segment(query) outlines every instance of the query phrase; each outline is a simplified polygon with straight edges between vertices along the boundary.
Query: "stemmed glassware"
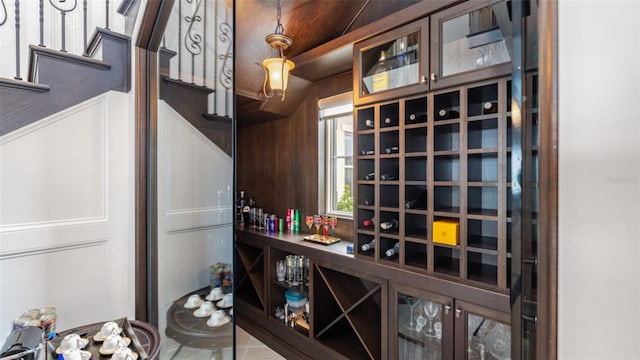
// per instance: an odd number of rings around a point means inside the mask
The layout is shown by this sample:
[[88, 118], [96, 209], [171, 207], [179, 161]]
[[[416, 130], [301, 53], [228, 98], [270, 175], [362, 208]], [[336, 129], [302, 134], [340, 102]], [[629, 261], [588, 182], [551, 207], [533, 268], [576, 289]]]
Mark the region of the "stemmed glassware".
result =
[[332, 232], [332, 237], [335, 238], [335, 229], [337, 225], [338, 221], [336, 217], [331, 217], [330, 220], [330, 225]]
[[312, 233], [312, 227], [314, 223], [314, 216], [312, 215], [307, 215], [305, 218], [305, 222], [309, 230], [309, 233]]
[[316, 237], [319, 237], [319, 231], [320, 227], [322, 224], [322, 217], [319, 215], [313, 215], [313, 223], [316, 229]]
[[435, 330], [433, 326], [433, 321], [437, 314], [440, 307], [440, 304], [426, 300], [423, 300], [423, 308], [428, 320], [428, 324], [427, 328], [424, 332], [425, 335], [429, 337], [436, 337], [437, 335]]
[[412, 331], [418, 331], [417, 329], [418, 325], [415, 320], [414, 317], [414, 311], [415, 307], [419, 305], [421, 301], [421, 299], [419, 298], [404, 294], [400, 294], [400, 295], [405, 301], [410, 308], [410, 320], [409, 322], [405, 324], [405, 328]]
[[330, 219], [327, 217], [326, 217], [322, 219], [323, 233], [323, 234], [325, 238], [328, 237], [328, 231], [330, 227]]

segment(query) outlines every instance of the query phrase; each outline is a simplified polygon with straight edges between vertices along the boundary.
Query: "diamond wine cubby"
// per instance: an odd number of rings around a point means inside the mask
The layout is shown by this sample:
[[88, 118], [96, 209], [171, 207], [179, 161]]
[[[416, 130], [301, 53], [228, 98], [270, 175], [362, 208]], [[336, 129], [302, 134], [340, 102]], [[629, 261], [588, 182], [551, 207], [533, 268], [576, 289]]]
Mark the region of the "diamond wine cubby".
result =
[[265, 307], [265, 295], [264, 290], [265, 286], [264, 271], [264, 249], [246, 245], [242, 243], [237, 243], [236, 250], [237, 259], [235, 269], [235, 288], [236, 298], [246, 303], [250, 306], [260, 311], [264, 311]]
[[313, 276], [314, 289], [313, 296], [314, 303], [322, 305], [314, 307], [314, 335], [315, 339], [348, 359], [380, 359], [382, 352], [381, 344], [383, 341], [382, 320], [386, 315], [386, 304], [387, 290], [385, 281], [372, 277], [346, 272], [333, 268], [328, 264], [318, 264], [314, 267]]

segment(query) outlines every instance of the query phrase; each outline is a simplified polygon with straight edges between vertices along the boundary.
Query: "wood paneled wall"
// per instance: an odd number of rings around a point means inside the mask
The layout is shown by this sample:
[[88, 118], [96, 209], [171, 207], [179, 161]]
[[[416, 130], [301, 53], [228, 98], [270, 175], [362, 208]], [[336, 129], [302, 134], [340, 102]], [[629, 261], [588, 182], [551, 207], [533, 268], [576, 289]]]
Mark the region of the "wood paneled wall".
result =
[[[318, 213], [318, 99], [324, 98], [352, 90], [352, 73], [350, 72], [314, 84], [292, 117], [263, 122], [256, 121], [243, 127], [240, 119], [237, 134], [237, 190], [245, 190], [245, 198], [253, 197], [259, 207], [263, 208], [265, 212], [285, 216], [287, 208], [299, 208], [302, 216]], [[352, 222], [341, 219], [335, 235], [345, 239], [351, 239], [353, 231]], [[306, 227], [302, 218], [301, 232], [306, 232]]]

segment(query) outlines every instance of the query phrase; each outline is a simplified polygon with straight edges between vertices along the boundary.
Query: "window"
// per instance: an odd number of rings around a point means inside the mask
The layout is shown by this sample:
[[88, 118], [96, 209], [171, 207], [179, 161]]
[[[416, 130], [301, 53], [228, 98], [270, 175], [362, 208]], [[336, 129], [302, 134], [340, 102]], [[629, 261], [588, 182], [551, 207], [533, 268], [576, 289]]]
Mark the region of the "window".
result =
[[353, 218], [353, 115], [352, 92], [319, 100], [320, 115], [319, 130], [319, 196], [320, 212], [343, 218]]

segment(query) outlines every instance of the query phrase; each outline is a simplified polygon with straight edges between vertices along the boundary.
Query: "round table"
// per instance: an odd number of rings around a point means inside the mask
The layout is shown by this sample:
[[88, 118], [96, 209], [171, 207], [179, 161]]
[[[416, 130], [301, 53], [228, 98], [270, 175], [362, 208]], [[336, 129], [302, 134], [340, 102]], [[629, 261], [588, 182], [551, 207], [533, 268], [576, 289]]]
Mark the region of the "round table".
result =
[[[161, 340], [159, 331], [152, 325], [143, 321], [133, 320], [128, 320], [129, 323], [141, 346], [147, 354], [149, 360], [159, 360], [160, 344]], [[81, 334], [82, 337], [88, 336], [89, 338], [99, 331], [104, 322], [100, 322], [87, 325], [80, 326], [72, 329], [66, 330], [57, 334], [57, 338], [61, 340], [65, 336], [72, 333]], [[121, 320], [117, 320], [117, 322], [122, 322], [122, 318]]]
[[210, 288], [206, 287], [187, 294], [175, 301], [167, 311], [167, 326], [165, 332], [168, 337], [173, 339], [181, 345], [171, 358], [175, 358], [183, 346], [212, 350], [212, 358], [222, 357], [221, 351], [224, 348], [233, 346], [233, 322], [231, 321], [218, 327], [211, 327], [206, 324], [209, 317], [196, 317], [193, 313], [197, 308], [188, 309], [184, 307], [185, 303], [189, 296], [196, 294], [200, 295], [203, 299], [209, 294]]

